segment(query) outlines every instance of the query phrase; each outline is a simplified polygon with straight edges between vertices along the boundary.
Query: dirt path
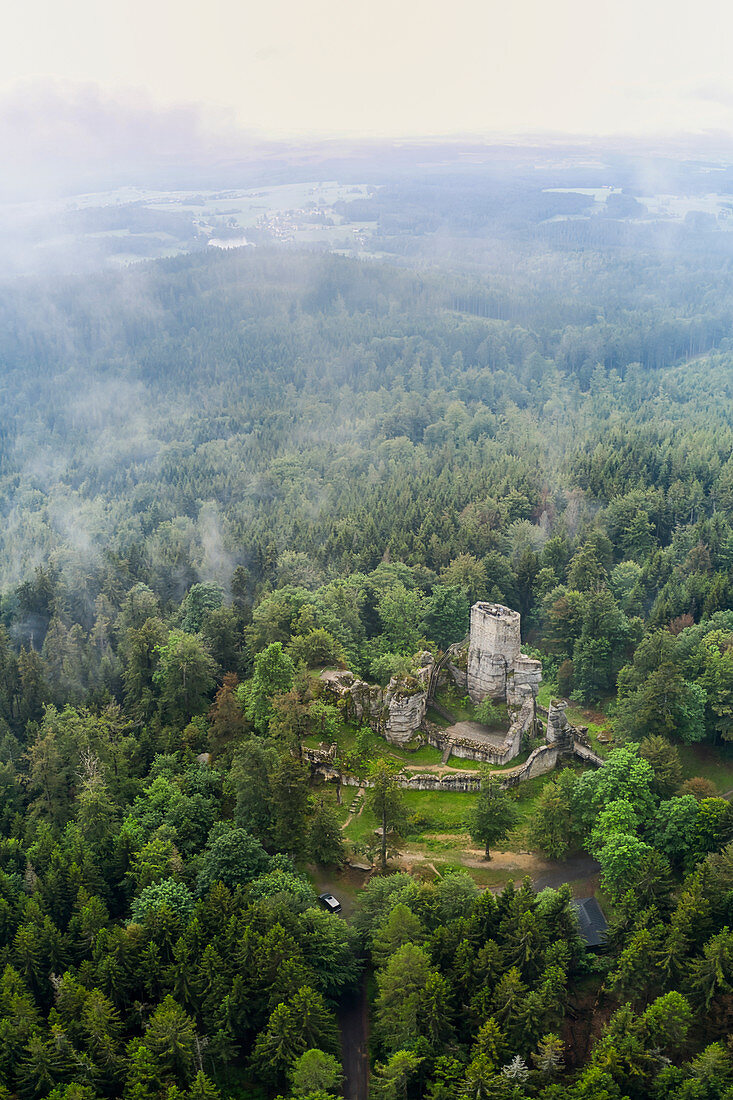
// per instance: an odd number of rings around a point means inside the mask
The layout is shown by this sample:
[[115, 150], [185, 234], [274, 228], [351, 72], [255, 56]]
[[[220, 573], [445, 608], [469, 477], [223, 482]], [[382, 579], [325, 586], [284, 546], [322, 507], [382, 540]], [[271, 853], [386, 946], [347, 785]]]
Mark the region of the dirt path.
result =
[[368, 1013], [366, 983], [365, 976], [357, 993], [343, 1002], [338, 1014], [338, 1021], [341, 1035], [342, 1053], [342, 1066], [345, 1080], [343, 1093], [346, 1100], [368, 1100], [369, 1086], [368, 1031]]
[[352, 813], [350, 812], [341, 827], [342, 830], [345, 830], [354, 817], [359, 817], [363, 811], [366, 801], [365, 799], [366, 787], [360, 786], [357, 791], [352, 800], [352, 805], [357, 798], [360, 799], [360, 803], [357, 813]]
[[[565, 883], [570, 883], [592, 878], [598, 874], [600, 869], [599, 864], [589, 856], [580, 856], [563, 862], [546, 860], [533, 853], [527, 852], [493, 852], [490, 861], [483, 860], [481, 851], [477, 849], [468, 849], [462, 853], [460, 861], [463, 866], [500, 872], [514, 872], [518, 880], [529, 875], [535, 888], [539, 890], [549, 886], [555, 888]], [[409, 869], [417, 863], [432, 865], [422, 853], [403, 849], [397, 862], [405, 869]]]

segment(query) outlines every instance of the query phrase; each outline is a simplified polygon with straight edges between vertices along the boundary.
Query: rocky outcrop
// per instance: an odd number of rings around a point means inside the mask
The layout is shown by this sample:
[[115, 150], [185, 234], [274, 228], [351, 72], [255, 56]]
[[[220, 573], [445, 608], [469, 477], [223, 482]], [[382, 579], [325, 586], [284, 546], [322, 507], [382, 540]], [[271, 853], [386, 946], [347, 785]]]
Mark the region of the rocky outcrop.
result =
[[467, 687], [469, 695], [474, 702], [478, 702], [487, 697], [497, 700], [504, 700], [506, 696], [506, 689], [507, 667], [503, 657], [484, 652], [478, 649], [469, 650], [469, 657], [467, 671]]
[[350, 704], [347, 708], [348, 717], [378, 727], [384, 716], [385, 702], [385, 691], [378, 685], [371, 685], [364, 681], [355, 679], [352, 685], [350, 693]]
[[561, 700], [552, 700], [549, 705], [547, 723], [546, 739], [548, 743], [565, 743], [572, 736], [566, 713], [567, 701]]
[[[326, 670], [320, 676], [325, 688], [338, 699], [347, 719], [368, 724], [391, 744], [403, 746], [420, 744], [420, 738], [455, 756], [503, 766], [520, 753], [524, 734], [531, 731], [536, 718], [535, 698], [541, 675], [541, 663], [519, 653], [519, 614], [499, 605], [476, 604], [472, 610], [471, 645], [466, 656], [465, 643], [451, 648], [437, 666], [432, 655], [426, 651], [416, 655], [413, 675], [392, 678], [386, 688], [367, 683], [346, 670]], [[443, 732], [434, 732], [425, 720], [429, 696], [441, 675], [462, 676], [464, 662], [467, 666], [467, 683], [482, 684], [480, 699], [490, 694], [507, 698], [510, 708], [510, 727], [501, 743], [469, 737], [449, 737]], [[489, 652], [488, 646], [501, 646], [502, 654]]]
[[417, 656], [417, 670], [415, 676], [392, 678], [385, 689], [358, 679], [349, 671], [325, 670], [320, 677], [327, 690], [341, 702], [347, 719], [365, 723], [393, 744], [403, 745], [413, 740], [424, 719], [427, 707], [427, 685], [432, 667], [433, 659], [430, 653], [422, 653]]
[[384, 728], [384, 735], [388, 742], [398, 745], [402, 745], [412, 740], [423, 722], [427, 707], [427, 692], [423, 690], [412, 692], [406, 689], [403, 682], [391, 680], [386, 692], [387, 711]]
[[542, 665], [541, 661], [520, 654], [507, 676], [506, 693], [507, 702], [509, 706], [521, 706], [526, 698], [537, 696], [542, 676]]
[[541, 662], [521, 654], [521, 618], [519, 613], [503, 605], [478, 602], [472, 606], [471, 612], [466, 681], [468, 693], [474, 702], [479, 702], [487, 697], [498, 700], [506, 700], [510, 706], [521, 706], [525, 698], [537, 695], [542, 671]]
[[603, 759], [593, 751], [588, 733], [588, 727], [574, 727], [568, 721], [566, 713], [568, 702], [564, 700], [552, 700], [548, 710], [546, 738], [547, 743], [556, 747], [561, 754], [576, 756], [584, 762], [600, 768], [603, 764]]

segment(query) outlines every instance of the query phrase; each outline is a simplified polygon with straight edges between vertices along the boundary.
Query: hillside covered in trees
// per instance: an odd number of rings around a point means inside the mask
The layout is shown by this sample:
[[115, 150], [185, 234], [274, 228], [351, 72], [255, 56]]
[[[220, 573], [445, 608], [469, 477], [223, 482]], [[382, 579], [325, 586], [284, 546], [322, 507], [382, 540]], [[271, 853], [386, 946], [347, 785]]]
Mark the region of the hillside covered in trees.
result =
[[[67, 281], [17, 281], [0, 286], [0, 620], [0, 1096], [37, 1100], [194, 1100], [246, 1096], [325, 1100], [342, 1089], [338, 1015], [363, 988], [368, 1002], [374, 1100], [709, 1098], [733, 1096], [733, 812], [722, 788], [683, 771], [680, 753], [699, 744], [724, 762], [733, 733], [733, 289], [725, 251], [681, 250], [549, 238], [549, 232], [519, 235], [490, 261], [427, 263], [386, 264], [285, 248], [207, 252]], [[568, 886], [535, 892], [530, 882], [481, 891], [467, 869], [451, 868], [427, 882], [407, 874], [375, 875], [346, 922], [317, 908], [315, 869], [345, 864], [345, 810], [302, 761], [303, 741], [344, 735], [344, 716], [320, 694], [318, 670], [340, 665], [383, 685], [424, 647], [437, 651], [464, 637], [473, 601], [498, 601], [521, 611], [527, 650], [541, 656], [552, 691], [609, 715], [616, 743], [599, 771], [565, 770], [544, 782], [527, 828], [533, 847], [555, 860], [583, 851], [597, 858], [611, 933], [600, 955], [582, 945]], [[372, 775], [371, 805], [389, 805], [396, 833], [421, 827], [401, 804], [392, 768], [363, 729], [349, 730], [354, 774]], [[489, 775], [480, 796], [466, 796], [466, 820], [476, 822], [494, 790]]]

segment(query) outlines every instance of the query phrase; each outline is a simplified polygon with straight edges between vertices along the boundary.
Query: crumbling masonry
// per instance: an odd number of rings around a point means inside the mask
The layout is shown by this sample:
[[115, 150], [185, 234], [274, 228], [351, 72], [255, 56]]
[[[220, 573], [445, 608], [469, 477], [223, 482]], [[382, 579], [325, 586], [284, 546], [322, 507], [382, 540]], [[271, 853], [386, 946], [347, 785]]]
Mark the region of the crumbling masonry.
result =
[[473, 605], [471, 613], [466, 685], [470, 698], [476, 703], [488, 697], [494, 700], [506, 701], [510, 706], [520, 706], [527, 697], [537, 695], [542, 673], [541, 662], [521, 654], [520, 614], [502, 605], [479, 602]]
[[[575, 755], [597, 767], [603, 762], [593, 753], [585, 731], [573, 728], [567, 721], [564, 702], [553, 702], [548, 713], [538, 708], [537, 697], [542, 671], [542, 663], [521, 653], [520, 614], [500, 604], [478, 603], [471, 608], [469, 645], [453, 645], [437, 664], [429, 652], [418, 654], [414, 676], [393, 678], [386, 688], [364, 682], [345, 670], [326, 670], [321, 674], [325, 689], [338, 699], [346, 717], [365, 722], [394, 745], [415, 747], [426, 742], [446, 753], [499, 766], [506, 765], [519, 754], [525, 734], [531, 737], [544, 734], [540, 713], [547, 717], [546, 739], [519, 768], [502, 779], [502, 785], [509, 786], [553, 769], [560, 758]], [[427, 720], [426, 712], [436, 686], [449, 677], [477, 703], [488, 697], [508, 703], [509, 727], [504, 739], [489, 738], [482, 732], [459, 733], [459, 726], [447, 730]], [[403, 775], [401, 785], [421, 789], [476, 789], [480, 779], [474, 776]], [[333, 752], [327, 761], [323, 750], [307, 750], [312, 764], [334, 776], [342, 774], [333, 766]]]

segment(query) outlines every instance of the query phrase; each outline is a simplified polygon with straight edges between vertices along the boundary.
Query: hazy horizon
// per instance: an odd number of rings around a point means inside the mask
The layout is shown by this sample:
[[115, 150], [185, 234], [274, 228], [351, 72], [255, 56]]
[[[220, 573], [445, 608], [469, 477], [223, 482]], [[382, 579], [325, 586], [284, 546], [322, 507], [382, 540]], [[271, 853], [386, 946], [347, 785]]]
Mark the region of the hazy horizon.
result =
[[521, 0], [509, 7], [477, 0], [392, 4], [377, 0], [365, 11], [322, 0], [307, 6], [284, 0], [262, 7], [212, 0], [203, 17], [198, 4], [134, 0], [119, 8], [78, 0], [62, 6], [46, 0], [31, 0], [8, 11], [0, 51], [0, 114], [21, 123], [41, 108], [48, 92], [77, 106], [80, 123], [94, 101], [123, 103], [143, 117], [167, 116], [169, 122], [228, 140], [242, 131], [261, 139], [387, 139], [566, 135], [578, 137], [624, 135], [647, 138], [713, 132], [723, 140], [733, 132], [733, 82], [725, 46], [733, 26], [733, 14], [706, 0], [696, 6], [651, 2], [639, 7], [628, 0], [591, 11], [577, 0], [563, 0], [552, 6]]

